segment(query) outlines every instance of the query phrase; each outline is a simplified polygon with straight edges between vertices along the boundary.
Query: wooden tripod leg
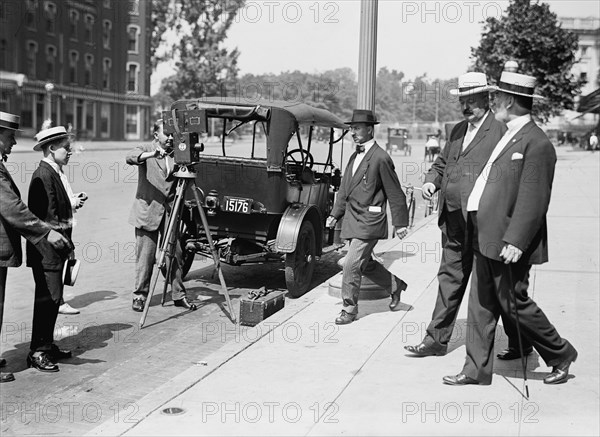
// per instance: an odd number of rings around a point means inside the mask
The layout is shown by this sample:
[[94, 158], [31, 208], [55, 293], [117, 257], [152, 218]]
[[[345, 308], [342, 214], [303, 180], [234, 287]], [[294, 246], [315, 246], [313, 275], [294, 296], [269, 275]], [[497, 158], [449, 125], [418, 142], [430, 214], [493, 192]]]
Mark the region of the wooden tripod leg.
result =
[[[183, 204], [183, 197], [187, 184], [187, 179], [180, 179], [177, 186], [173, 208], [170, 216], [166, 233], [164, 237], [159, 256], [156, 262], [156, 270], [154, 273], [154, 279], [151, 284], [144, 308], [139, 324], [140, 329], [142, 328], [145, 322], [150, 305], [150, 302], [153, 295], [161, 268], [165, 261], [166, 256], [175, 224], [176, 224], [179, 213]], [[169, 281], [168, 276], [164, 281]]]
[[212, 255], [215, 267], [219, 276], [222, 292], [225, 296], [229, 312], [231, 316], [233, 323], [237, 323], [237, 319], [233, 310], [230, 298], [221, 269], [220, 260], [219, 255], [214, 245], [205, 213], [203, 209], [201, 200], [197, 191], [194, 180], [192, 182], [192, 186], [195, 200], [207, 238]]

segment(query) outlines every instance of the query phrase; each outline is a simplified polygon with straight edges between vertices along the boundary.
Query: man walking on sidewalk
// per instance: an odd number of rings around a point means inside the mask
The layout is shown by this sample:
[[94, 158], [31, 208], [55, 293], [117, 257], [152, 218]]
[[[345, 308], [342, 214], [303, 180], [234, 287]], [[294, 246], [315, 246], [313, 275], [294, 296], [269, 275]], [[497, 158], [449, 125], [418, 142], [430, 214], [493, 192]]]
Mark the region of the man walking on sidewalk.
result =
[[[405, 346], [406, 350], [420, 357], [445, 355], [453, 330], [458, 312], [471, 274], [473, 257], [472, 245], [467, 244], [467, 200], [476, 180], [496, 145], [506, 130], [504, 123], [496, 120], [489, 107], [489, 88], [485, 74], [478, 72], [470, 72], [458, 77], [458, 89], [449, 90], [451, 95], [458, 95], [462, 113], [465, 119], [455, 126], [442, 153], [438, 156], [426, 176], [422, 191], [424, 199], [429, 200], [436, 190], [440, 190], [440, 200], [438, 224], [442, 233], [442, 256], [438, 274], [439, 288], [435, 307], [425, 336], [420, 344]], [[513, 359], [521, 357], [519, 353], [510, 348], [498, 355], [500, 359]], [[532, 350], [529, 345], [525, 351], [529, 354]], [[509, 339], [509, 347], [513, 343]]]
[[374, 140], [374, 126], [379, 123], [371, 110], [356, 109], [349, 124], [353, 139], [356, 144], [356, 151], [350, 158], [331, 215], [326, 222], [326, 227], [334, 227], [336, 222], [343, 216], [341, 238], [350, 240], [348, 252], [343, 267], [342, 292], [343, 308], [339, 317], [335, 319], [336, 324], [349, 324], [356, 319], [358, 311], [358, 299], [363, 274], [381, 287], [389, 290], [391, 297], [390, 309], [395, 310], [400, 301], [400, 294], [407, 286], [405, 282], [395, 276], [392, 282], [392, 274], [381, 264], [373, 260], [371, 256], [372, 251], [379, 239], [386, 239], [388, 234], [386, 204], [389, 200], [395, 235], [402, 239], [407, 235], [408, 215], [405, 195], [397, 177], [392, 159]]
[[562, 338], [543, 312], [527, 294], [529, 272], [532, 264], [541, 264], [548, 261], [546, 214], [549, 206], [556, 159], [554, 147], [542, 130], [532, 120], [530, 115], [534, 96], [535, 77], [504, 71], [500, 79], [496, 99], [496, 119], [507, 123], [508, 129], [494, 149], [485, 167], [476, 181], [467, 203], [468, 219], [473, 233], [474, 267], [468, 312], [466, 349], [467, 355], [464, 367], [459, 375], [443, 377], [443, 382], [450, 385], [491, 384], [492, 378], [495, 328], [500, 313], [514, 332], [517, 325], [523, 338], [532, 344], [546, 363], [554, 369], [544, 380], [547, 385], [567, 382], [570, 364], [577, 359], [577, 351], [568, 341]]

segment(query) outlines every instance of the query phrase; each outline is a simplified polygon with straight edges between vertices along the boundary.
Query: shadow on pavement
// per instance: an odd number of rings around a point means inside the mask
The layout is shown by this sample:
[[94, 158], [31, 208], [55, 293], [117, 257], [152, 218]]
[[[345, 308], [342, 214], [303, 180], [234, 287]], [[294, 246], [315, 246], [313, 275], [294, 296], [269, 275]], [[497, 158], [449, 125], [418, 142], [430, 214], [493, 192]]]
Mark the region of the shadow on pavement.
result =
[[76, 296], [66, 299], [71, 306], [78, 309], [83, 308], [92, 304], [96, 302], [116, 299], [118, 296], [116, 292], [108, 290], [99, 290], [76, 295]]

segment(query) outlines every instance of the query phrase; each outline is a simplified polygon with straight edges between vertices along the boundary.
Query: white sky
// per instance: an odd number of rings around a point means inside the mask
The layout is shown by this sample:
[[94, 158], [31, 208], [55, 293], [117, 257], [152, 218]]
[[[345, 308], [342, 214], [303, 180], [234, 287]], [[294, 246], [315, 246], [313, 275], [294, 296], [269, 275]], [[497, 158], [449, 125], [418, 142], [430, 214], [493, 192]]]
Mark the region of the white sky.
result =
[[[317, 73], [341, 67], [349, 67], [356, 72], [358, 65], [358, 49], [360, 18], [360, 0], [319, 1], [313, 0], [285, 1], [247, 1], [245, 8], [239, 12], [224, 46], [240, 50], [239, 62], [240, 74], [250, 73], [256, 74], [298, 70], [311, 73]], [[498, 17], [506, 7], [509, 1], [430, 1], [379, 0], [377, 69], [384, 66], [404, 72], [408, 80], [426, 72], [429, 78], [449, 79], [464, 73], [470, 64], [470, 48], [477, 45], [482, 29], [482, 21], [489, 16]], [[596, 0], [546, 0], [558, 17], [600, 17], [600, 3]], [[172, 67], [163, 64], [152, 77], [152, 93], [157, 92], [161, 79], [173, 73]]]

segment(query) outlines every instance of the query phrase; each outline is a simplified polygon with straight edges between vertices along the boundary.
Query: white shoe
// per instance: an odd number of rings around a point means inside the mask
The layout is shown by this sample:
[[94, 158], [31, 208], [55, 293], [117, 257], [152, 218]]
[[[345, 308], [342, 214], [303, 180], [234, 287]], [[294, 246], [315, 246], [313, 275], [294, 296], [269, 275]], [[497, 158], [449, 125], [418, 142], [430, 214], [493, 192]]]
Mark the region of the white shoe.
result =
[[59, 313], [62, 314], [72, 315], [81, 313], [80, 312], [80, 311], [72, 307], [67, 303], [63, 303], [65, 304], [60, 305], [59, 309]]

